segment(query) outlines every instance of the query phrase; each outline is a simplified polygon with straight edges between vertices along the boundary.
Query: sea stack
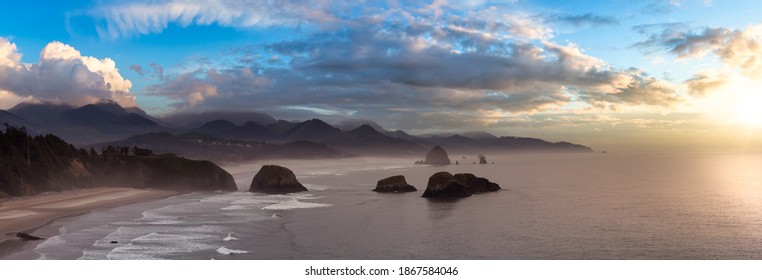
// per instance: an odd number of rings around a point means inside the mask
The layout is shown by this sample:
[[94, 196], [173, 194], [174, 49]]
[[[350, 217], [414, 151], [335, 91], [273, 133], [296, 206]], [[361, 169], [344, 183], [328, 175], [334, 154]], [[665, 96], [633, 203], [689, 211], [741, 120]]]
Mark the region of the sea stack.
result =
[[275, 165], [264, 165], [254, 177], [249, 190], [251, 192], [258, 192], [270, 194], [281, 194], [305, 191], [309, 191], [300, 183], [299, 183], [294, 174], [290, 169]]
[[480, 154], [478, 157], [479, 161], [479, 164], [487, 164], [487, 161], [485, 156]]
[[423, 162], [424, 164], [447, 165], [451, 164], [451, 162], [446, 151], [441, 147], [438, 145], [436, 145], [427, 153], [425, 161]]
[[468, 192], [474, 194], [479, 193], [499, 191], [501, 188], [498, 184], [491, 182], [486, 178], [478, 177], [472, 174], [468, 173], [460, 173], [454, 175], [454, 179], [463, 185], [467, 187]]
[[434, 198], [454, 198], [471, 196], [471, 194], [466, 186], [457, 181], [453, 175], [447, 172], [439, 172], [434, 174], [430, 177], [425, 191], [421, 197]]
[[378, 181], [376, 188], [372, 191], [379, 192], [395, 192], [393, 193], [402, 192], [414, 192], [418, 190], [415, 187], [407, 183], [405, 177], [401, 175], [397, 175], [395, 176], [389, 177]]

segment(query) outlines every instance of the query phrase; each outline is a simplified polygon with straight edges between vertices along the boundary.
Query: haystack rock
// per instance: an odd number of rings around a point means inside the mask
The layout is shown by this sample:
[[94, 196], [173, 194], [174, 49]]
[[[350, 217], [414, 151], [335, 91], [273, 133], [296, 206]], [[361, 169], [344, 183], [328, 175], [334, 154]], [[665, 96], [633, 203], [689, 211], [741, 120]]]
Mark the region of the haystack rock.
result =
[[381, 192], [414, 192], [418, 190], [415, 187], [407, 183], [405, 177], [401, 175], [398, 175], [390, 177], [378, 181], [376, 188], [372, 191]]
[[251, 192], [258, 192], [270, 194], [279, 194], [308, 191], [296, 178], [293, 172], [287, 168], [275, 165], [264, 165], [254, 177], [249, 190]]
[[485, 156], [483, 155], [479, 155], [478, 157], [480, 165], [481, 164], [487, 164], [487, 161]]
[[466, 186], [457, 181], [453, 175], [447, 172], [439, 172], [434, 174], [430, 177], [425, 191], [421, 197], [436, 198], [449, 198], [466, 197], [471, 196], [471, 194]]
[[438, 145], [436, 145], [427, 153], [425, 161], [422, 163], [427, 164], [446, 165], [451, 164], [451, 162], [446, 151], [441, 147]]
[[487, 178], [478, 177], [472, 174], [468, 173], [460, 173], [454, 175], [454, 179], [463, 185], [466, 186], [469, 193], [477, 193], [492, 192], [501, 190], [501, 188], [498, 184], [491, 182]]

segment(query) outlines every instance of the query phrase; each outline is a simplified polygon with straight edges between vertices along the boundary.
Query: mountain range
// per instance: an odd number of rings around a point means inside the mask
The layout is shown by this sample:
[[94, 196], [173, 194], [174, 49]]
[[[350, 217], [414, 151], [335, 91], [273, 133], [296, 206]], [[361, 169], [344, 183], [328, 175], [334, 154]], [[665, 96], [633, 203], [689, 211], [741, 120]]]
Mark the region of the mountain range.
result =
[[500, 137], [484, 132], [472, 132], [450, 135], [411, 135], [401, 130], [389, 131], [372, 121], [362, 123], [346, 121], [334, 126], [319, 119], [300, 121], [277, 120], [265, 114], [252, 112], [205, 112], [196, 114], [188, 113], [161, 118], [154, 117], [137, 107], [125, 108], [112, 101], [103, 100], [80, 107], [67, 105], [22, 103], [6, 111], [0, 110], [0, 123], [26, 127], [30, 133], [43, 134], [52, 133], [73, 144], [82, 146], [101, 147], [106, 145], [135, 146], [149, 148], [158, 152], [174, 153], [192, 158], [213, 158], [218, 161], [240, 161], [268, 157], [305, 158], [358, 155], [409, 156], [422, 155], [432, 146], [439, 145], [451, 152], [469, 154], [474, 153], [542, 151], [565, 152], [592, 152], [592, 148], [567, 142], [549, 142], [541, 139], [509, 136]]

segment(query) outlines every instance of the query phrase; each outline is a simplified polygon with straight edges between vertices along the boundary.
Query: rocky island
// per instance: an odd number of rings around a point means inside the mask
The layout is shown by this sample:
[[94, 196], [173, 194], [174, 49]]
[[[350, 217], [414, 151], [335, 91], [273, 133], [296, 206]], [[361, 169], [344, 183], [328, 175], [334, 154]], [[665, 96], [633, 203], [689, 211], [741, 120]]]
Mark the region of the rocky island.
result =
[[498, 184], [491, 182], [485, 178], [479, 177], [469, 173], [461, 173], [453, 175], [448, 172], [439, 172], [434, 174], [430, 177], [425, 191], [421, 197], [436, 198], [449, 198], [466, 197], [480, 193], [497, 191], [501, 189], [501, 188]]
[[473, 194], [488, 192], [492, 192], [501, 190], [501, 188], [498, 184], [491, 182], [486, 178], [478, 177], [472, 174], [468, 173], [460, 173], [453, 176], [455, 180], [467, 187], [467, 191]]
[[421, 164], [442, 165], [447, 165], [452, 164], [447, 153], [440, 145], [436, 145], [427, 153], [424, 161], [417, 161], [416, 164]]
[[295, 174], [289, 169], [281, 166], [273, 165], [263, 165], [261, 168], [253, 178], [249, 191], [252, 192], [257, 192], [269, 194], [281, 194], [297, 192], [308, 191], [296, 178]]
[[472, 195], [466, 186], [457, 181], [453, 175], [448, 172], [438, 172], [431, 176], [428, 181], [427, 187], [422, 196], [422, 197], [435, 198], [448, 198], [467, 197]]
[[394, 193], [405, 192], [414, 192], [418, 190], [415, 187], [407, 183], [405, 177], [401, 175], [397, 175], [395, 176], [389, 177], [378, 181], [376, 187], [373, 191], [378, 192], [390, 192]]

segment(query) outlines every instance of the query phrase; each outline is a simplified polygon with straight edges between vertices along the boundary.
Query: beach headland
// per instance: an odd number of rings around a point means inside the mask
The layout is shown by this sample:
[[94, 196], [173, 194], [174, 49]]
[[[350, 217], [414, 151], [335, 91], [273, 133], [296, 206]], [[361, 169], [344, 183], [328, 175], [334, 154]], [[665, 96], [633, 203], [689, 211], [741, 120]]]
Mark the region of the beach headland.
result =
[[143, 189], [112, 187], [99, 187], [97, 188], [80, 189], [55, 193], [50, 193], [29, 197], [0, 201], [0, 247], [9, 241], [18, 240], [16, 234], [20, 232], [28, 232], [60, 218], [84, 214], [97, 209], [110, 208], [123, 205], [173, 196], [180, 193], [175, 191], [152, 189]]

